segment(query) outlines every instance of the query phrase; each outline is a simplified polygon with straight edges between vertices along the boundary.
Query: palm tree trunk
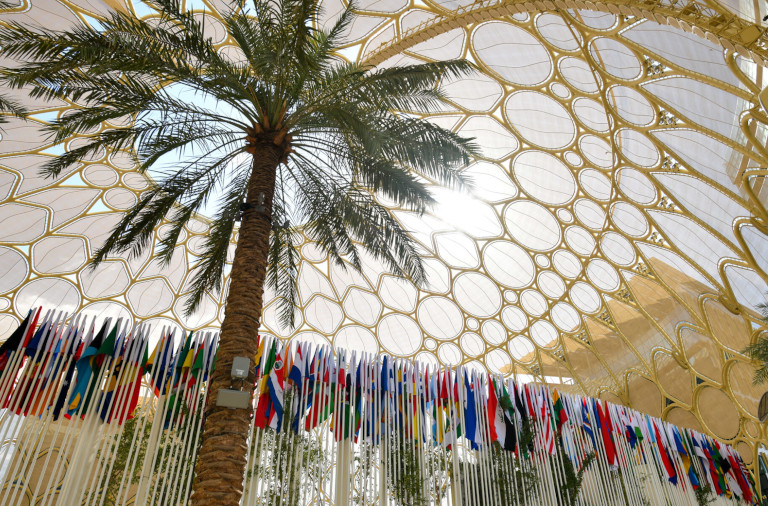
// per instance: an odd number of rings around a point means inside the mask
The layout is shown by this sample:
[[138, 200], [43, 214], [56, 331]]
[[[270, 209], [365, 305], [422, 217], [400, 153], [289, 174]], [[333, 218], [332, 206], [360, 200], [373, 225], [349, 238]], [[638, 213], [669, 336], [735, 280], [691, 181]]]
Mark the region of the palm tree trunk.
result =
[[[231, 366], [236, 355], [253, 359], [256, 353], [257, 334], [262, 311], [264, 286], [268, 256], [272, 206], [277, 168], [283, 150], [271, 144], [262, 143], [255, 146], [252, 172], [248, 185], [246, 207], [241, 222], [226, 304], [226, 315], [222, 324], [216, 367], [211, 377], [201, 445], [196, 464], [192, 498], [192, 505], [205, 505], [238, 506], [243, 492], [243, 481], [246, 464], [247, 439], [252, 409], [233, 409], [216, 406], [218, 391], [232, 387]], [[255, 379], [252, 366], [250, 374], [243, 387], [253, 394]], [[265, 211], [257, 209], [261, 194]]]

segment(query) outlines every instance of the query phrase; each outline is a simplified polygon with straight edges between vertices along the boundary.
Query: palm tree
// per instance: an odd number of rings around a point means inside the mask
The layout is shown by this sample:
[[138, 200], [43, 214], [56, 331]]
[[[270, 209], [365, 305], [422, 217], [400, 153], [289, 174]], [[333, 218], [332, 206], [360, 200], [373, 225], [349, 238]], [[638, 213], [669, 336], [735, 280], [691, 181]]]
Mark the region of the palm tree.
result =
[[[761, 331], [754, 343], [749, 344], [742, 352], [748, 356], [753, 360], [758, 362], [759, 366], [756, 369], [753, 379], [753, 384], [757, 385], [768, 381], [768, 335]], [[762, 321], [768, 325], [768, 303], [760, 303], [756, 306], [762, 317]]]
[[[460, 187], [466, 184], [459, 170], [476, 151], [473, 143], [414, 114], [433, 110], [444, 98], [438, 87], [440, 81], [468, 74], [473, 67], [463, 60], [376, 70], [342, 60], [336, 52], [354, 16], [347, 8], [328, 30], [319, 28], [319, 0], [254, 0], [246, 6], [242, 0], [220, 15], [232, 48], [221, 53], [206, 34], [205, 20], [181, 9], [180, 0], [144, 0], [159, 13], [159, 19], [144, 21], [129, 13], [114, 12], [96, 27], [80, 27], [62, 31], [14, 24], [0, 30], [0, 54], [28, 63], [3, 72], [9, 87], [30, 87], [33, 97], [69, 99], [81, 107], [50, 124], [51, 141], [58, 144], [77, 134], [88, 141], [43, 164], [42, 173], [54, 177], [67, 167], [101, 150], [130, 152], [143, 174], [153, 167], [155, 183], [126, 214], [94, 256], [94, 265], [115, 254], [136, 255], [153, 247], [157, 258], [168, 263], [186, 223], [211, 200], [218, 206], [193, 277], [187, 311], [193, 312], [206, 292], [226, 290], [222, 285], [230, 240], [236, 233], [237, 245], [229, 281], [217, 366], [212, 380], [192, 499], [195, 504], [237, 504], [241, 496], [250, 410], [216, 407], [217, 391], [231, 387], [230, 369], [234, 356], [254, 357], [265, 283], [279, 294], [281, 323], [291, 325], [298, 294], [295, 281], [299, 256], [294, 244], [297, 225], [339, 265], [360, 269], [364, 249], [396, 274], [424, 284], [426, 275], [414, 242], [375, 197], [381, 194], [401, 208], [423, 213], [433, 203], [428, 182]], [[129, 126], [115, 128], [103, 122], [127, 117], [134, 118]], [[170, 225], [155, 246], [152, 233], [162, 222]], [[169, 155], [179, 157], [172, 168], [157, 169]], [[195, 94], [186, 100], [180, 91]]]

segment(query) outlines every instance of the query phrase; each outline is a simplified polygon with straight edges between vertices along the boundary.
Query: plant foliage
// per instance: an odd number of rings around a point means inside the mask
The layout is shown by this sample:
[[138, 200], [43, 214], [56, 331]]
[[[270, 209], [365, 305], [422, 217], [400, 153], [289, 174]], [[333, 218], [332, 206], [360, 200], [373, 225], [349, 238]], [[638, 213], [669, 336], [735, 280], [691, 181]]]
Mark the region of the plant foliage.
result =
[[[759, 334], [755, 342], [747, 346], [742, 352], [758, 363], [753, 379], [753, 384], [757, 385], [768, 381], [768, 335], [764, 332]], [[761, 303], [756, 305], [761, 314], [763, 322], [768, 324], [768, 303]]]
[[557, 448], [558, 458], [562, 463], [565, 481], [561, 488], [565, 500], [568, 506], [575, 506], [583, 484], [584, 474], [595, 459], [596, 455], [595, 452], [591, 452], [582, 459], [579, 469], [576, 469], [571, 459], [564, 450], [562, 436], [558, 436], [558, 441]]
[[[16, 23], [0, 28], [0, 55], [27, 63], [2, 71], [5, 84], [15, 88], [26, 87], [34, 98], [67, 100], [79, 106], [48, 125], [52, 142], [61, 144], [75, 135], [85, 140], [42, 166], [43, 175], [55, 177], [68, 167], [97, 154], [122, 152], [132, 157], [141, 173], [151, 173], [156, 183], [145, 191], [94, 255], [96, 265], [112, 255], [139, 256], [149, 248], [162, 263], [170, 262], [187, 222], [209, 205], [216, 209], [194, 270], [187, 310], [192, 313], [207, 292], [221, 290], [228, 251], [247, 191], [253, 164], [265, 147], [282, 150], [281, 162], [276, 169], [276, 191], [268, 213], [272, 225], [266, 282], [280, 297], [282, 324], [293, 325], [298, 259], [294, 223], [339, 266], [360, 269], [366, 252], [394, 273], [422, 285], [427, 278], [413, 240], [376, 197], [382, 196], [399, 208], [422, 214], [434, 201], [428, 189], [430, 182], [460, 188], [467, 183], [459, 170], [476, 152], [475, 143], [418, 116], [436, 110], [444, 98], [439, 83], [468, 74], [474, 68], [464, 60], [375, 69], [340, 57], [338, 51], [353, 20], [352, 4], [326, 26], [318, 0], [258, 0], [234, 3], [218, 12], [231, 47], [222, 48], [213, 43], [204, 17], [182, 10], [181, 0], [144, 0], [158, 15], [142, 20], [130, 12], [114, 11], [91, 25], [62, 30], [48, 27], [27, 27]], [[155, 244], [154, 232], [163, 222], [167, 225]]]

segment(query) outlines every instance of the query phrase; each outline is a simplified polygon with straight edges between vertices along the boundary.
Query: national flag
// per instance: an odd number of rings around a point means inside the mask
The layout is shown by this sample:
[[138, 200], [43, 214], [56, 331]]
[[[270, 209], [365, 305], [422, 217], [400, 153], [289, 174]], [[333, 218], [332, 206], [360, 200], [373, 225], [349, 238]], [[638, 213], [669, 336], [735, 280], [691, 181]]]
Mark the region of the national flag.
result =
[[[23, 347], [24, 353], [28, 358], [37, 355], [38, 349], [44, 347], [45, 338], [49, 335], [51, 328], [54, 324], [55, 312], [49, 311], [35, 332], [28, 332]], [[59, 316], [61, 318], [61, 312]]]
[[86, 400], [90, 397], [89, 393], [97, 381], [91, 382], [95, 371], [99, 369], [95, 363], [97, 353], [103, 342], [108, 330], [109, 320], [105, 320], [100, 330], [82, 352], [76, 364], [76, 372], [77, 378], [75, 387], [70, 397], [67, 411], [65, 415], [68, 419], [77, 414], [84, 415], [87, 407]]
[[681, 434], [677, 427], [670, 424], [666, 426], [672, 428], [672, 434], [671, 434], [675, 449], [678, 453], [684, 469], [692, 486], [696, 489], [700, 486], [700, 484], [691, 461], [689, 449], [686, 447], [684, 438]]
[[277, 340], [273, 340], [269, 348], [267, 355], [262, 355], [260, 362], [257, 366], [261, 371], [261, 378], [258, 382], [256, 391], [258, 396], [258, 401], [256, 411], [254, 415], [254, 425], [264, 430], [270, 423], [273, 408], [272, 401], [267, 384], [272, 367], [275, 362], [277, 354]]
[[[30, 396], [34, 394], [42, 371], [47, 363], [47, 351], [48, 344], [54, 334], [62, 313], [59, 313], [59, 318], [55, 318], [55, 312], [48, 311], [45, 318], [39, 327], [29, 339], [29, 332], [23, 348], [23, 353], [27, 358], [27, 365], [23, 370], [21, 375], [17, 380], [14, 388], [2, 407], [11, 407], [18, 415], [27, 414], [28, 403]], [[20, 367], [25, 358], [20, 356], [21, 360], [17, 362]]]
[[616, 465], [616, 451], [614, 442], [612, 437], [609, 413], [604, 412], [600, 404], [593, 398], [593, 405], [596, 416], [599, 421], [599, 426], [606, 455], [609, 465], [614, 466]]
[[313, 398], [312, 404], [305, 420], [305, 430], [308, 431], [315, 428], [322, 423], [333, 413], [335, 404], [335, 386], [330, 383], [330, 370], [334, 368], [332, 352], [326, 349], [324, 353], [319, 357], [318, 378], [315, 382], [314, 390], [312, 394]]
[[711, 465], [715, 471], [715, 474], [721, 493], [730, 493], [725, 476], [730, 468], [730, 464], [723, 459], [720, 453], [716, 442], [706, 439], [705, 442], [707, 450], [710, 456], [710, 461]]
[[108, 422], [116, 421], [121, 424], [132, 415], [132, 404], [138, 400], [138, 396], [142, 374], [140, 364], [146, 342], [141, 335], [135, 335], [127, 340], [125, 348], [122, 353], [115, 361], [113, 372], [108, 382], [100, 416], [103, 421]]
[[554, 388], [552, 397], [554, 410], [554, 418], [556, 422], [557, 426], [557, 432], [560, 433], [563, 425], [568, 421], [568, 416], [566, 412], [562, 401], [560, 398], [558, 391]]
[[471, 447], [476, 450], [481, 441], [478, 432], [477, 416], [475, 398], [475, 394], [470, 383], [466, 370], [462, 370], [464, 378], [464, 389], [465, 393], [464, 398], [464, 412], [465, 438], [471, 442]]
[[152, 386], [154, 394], [158, 397], [168, 392], [171, 372], [174, 368], [174, 355], [173, 353], [175, 332], [162, 335], [155, 348], [144, 365], [144, 370], [150, 373], [150, 383]]
[[657, 442], [657, 446], [661, 460], [665, 469], [668, 480], [675, 485], [677, 484], [677, 474], [665, 444], [664, 439], [659, 431], [658, 424], [653, 423]]
[[257, 334], [256, 339], [256, 352], [254, 358], [254, 371], [257, 383], [261, 377], [262, 364], [264, 353], [264, 349], [266, 340], [262, 338], [260, 334]]
[[69, 352], [71, 356], [71, 361], [68, 366], [56, 399], [53, 403], [53, 421], [58, 420], [64, 407], [65, 407], [68, 394], [73, 381], [76, 370], [77, 361], [79, 358], [78, 352], [82, 352], [81, 348], [84, 344], [92, 339], [95, 329], [95, 320], [92, 322], [89, 334], [84, 340], [81, 336], [86, 327], [87, 329], [85, 318], [82, 323], [82, 327], [76, 330]]
[[112, 421], [111, 415], [113, 408], [119, 408], [123, 400], [119, 386], [123, 386], [126, 379], [126, 375], [132, 372], [133, 364], [130, 362], [134, 359], [135, 349], [138, 342], [135, 338], [125, 338], [122, 334], [119, 339], [115, 340], [111, 347], [108, 339], [103, 343], [99, 350], [103, 356], [112, 353], [114, 357], [111, 368], [112, 369], [103, 390], [103, 395], [101, 399], [100, 414], [101, 421]]
[[191, 377], [188, 388], [197, 384], [201, 381], [201, 377], [203, 373], [208, 356], [208, 352], [209, 348], [208, 343], [211, 337], [207, 335], [201, 340], [195, 355], [195, 357], [190, 369], [190, 375]]
[[[78, 315], [67, 327], [61, 326], [61, 335], [56, 340], [53, 350], [48, 352], [47, 363], [29, 402], [26, 414], [31, 415], [41, 415], [48, 407], [57, 403], [56, 394], [57, 390], [62, 391], [66, 394], [71, 380], [70, 370], [74, 373], [72, 366], [75, 362], [71, 361], [73, 351], [79, 342], [80, 328], [80, 316]], [[64, 375], [59, 374], [63, 369], [67, 369]]]
[[284, 383], [285, 377], [284, 373], [285, 359], [284, 350], [281, 346], [280, 350], [276, 355], [274, 363], [271, 369], [267, 383], [273, 410], [270, 420], [270, 427], [279, 431], [281, 429], [284, 409], [283, 407], [284, 393]]
[[512, 388], [514, 395], [515, 410], [516, 414], [519, 418], [519, 420], [524, 426], [528, 421], [528, 414], [525, 405], [523, 401], [517, 384], [513, 380], [512, 384]]
[[726, 458], [731, 464], [731, 472], [735, 477], [740, 488], [743, 499], [748, 503], [752, 503], [752, 497], [751, 486], [745, 475], [744, 469], [739, 456], [735, 454], [733, 448], [729, 447], [725, 447]]
[[490, 443], [501, 440], [503, 441], [506, 436], [506, 427], [503, 421], [504, 415], [500, 404], [497, 398], [495, 382], [491, 379], [488, 386], [487, 417], [489, 424], [489, 429]]
[[699, 442], [699, 435], [693, 431], [690, 435], [693, 452], [700, 460], [701, 465], [703, 470], [704, 470], [703, 474], [710, 486], [712, 490], [715, 490], [715, 485], [709, 472], [709, 461], [708, 463], [709, 458], [707, 454]]
[[589, 437], [591, 441], [593, 450], [596, 450], [597, 448], [595, 437], [588, 411], [586, 399], [583, 399], [581, 404], [582, 424], [582, 428]]
[[142, 337], [141, 343], [140, 343], [131, 365], [132, 367], [131, 373], [128, 377], [127, 390], [125, 394], [126, 401], [124, 405], [125, 409], [118, 412], [117, 417], [118, 423], [121, 424], [128, 419], [132, 419], [138, 404], [141, 388], [142, 379], [144, 375], [144, 366], [148, 345], [148, 339]]
[[516, 451], [517, 443], [517, 433], [514, 425], [515, 415], [515, 409], [505, 384], [502, 380], [501, 383], [500, 397], [498, 399], [503, 411], [505, 428], [505, 439], [502, 445], [506, 450], [512, 451]]
[[55, 360], [54, 343], [59, 340], [60, 332], [64, 327], [63, 322], [59, 325], [63, 315], [61, 311], [57, 319], [42, 326], [33, 339], [31, 345], [26, 348], [27, 353], [30, 349], [38, 348], [30, 354], [31, 358], [14, 392], [16, 399], [12, 404], [16, 405], [15, 413], [19, 415], [37, 415], [41, 413], [44, 401], [41, 397], [44, 393], [44, 388], [47, 383], [51, 369]]
[[[24, 340], [25, 335], [29, 334], [30, 325], [32, 321], [33, 310], [30, 310], [25, 318], [20, 324], [0, 346], [0, 374], [4, 373], [11, 355], [12, 354], [18, 351], [22, 351], [21, 346]], [[38, 308], [35, 317], [35, 321], [40, 312], [40, 309]]]
[[543, 429], [542, 440], [542, 449], [552, 456], [556, 455], [556, 450], [553, 431], [553, 421], [550, 415], [550, 411], [548, 407], [549, 401], [546, 395], [544, 388], [539, 388], [537, 399], [539, 409], [540, 421]]
[[489, 384], [488, 405], [488, 417], [491, 427], [491, 441], [498, 441], [503, 448], [509, 451], [516, 450], [516, 437], [515, 430], [510, 417], [508, 409], [504, 409], [505, 400], [511, 408], [511, 402], [502, 381], [502, 394], [497, 398], [497, 385], [492, 378]]
[[292, 384], [298, 388], [301, 388], [302, 384], [302, 376], [304, 368], [304, 356], [302, 348], [301, 343], [299, 343], [296, 350], [295, 357], [289, 372], [288, 377]]

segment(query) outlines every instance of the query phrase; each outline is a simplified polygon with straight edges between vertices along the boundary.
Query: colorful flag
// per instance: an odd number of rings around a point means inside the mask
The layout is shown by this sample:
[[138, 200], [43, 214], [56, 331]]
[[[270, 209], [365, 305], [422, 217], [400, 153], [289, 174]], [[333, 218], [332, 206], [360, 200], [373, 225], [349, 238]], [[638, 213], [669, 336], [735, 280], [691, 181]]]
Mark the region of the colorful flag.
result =
[[495, 382], [492, 379], [488, 386], [487, 417], [489, 424], [490, 443], [497, 441], [504, 441], [506, 438], [506, 426], [504, 423], [504, 416], [502, 408], [497, 398]]
[[302, 375], [304, 367], [304, 358], [301, 343], [299, 343], [296, 350], [295, 357], [289, 372], [288, 378], [294, 386], [300, 388], [302, 384]]
[[285, 364], [284, 349], [281, 348], [277, 354], [273, 365], [270, 372], [267, 384], [273, 409], [270, 419], [270, 427], [279, 431], [282, 428], [284, 391], [284, 368]]
[[557, 432], [560, 433], [562, 429], [563, 424], [568, 421], [568, 416], [566, 412], [562, 401], [560, 398], [558, 391], [555, 388], [552, 395], [554, 411], [554, 418], [556, 422], [557, 426]]
[[589, 437], [591, 441], [593, 450], [597, 450], [597, 447], [594, 433], [588, 412], [587, 403], [586, 399], [583, 399], [581, 404], [582, 422], [582, 428]]
[[542, 440], [542, 449], [550, 455], [556, 455], [555, 439], [553, 431], [553, 421], [550, 414], [549, 405], [549, 400], [545, 393], [545, 388], [539, 388], [539, 392], [537, 397], [537, 401], [539, 409], [540, 421], [543, 429]]
[[606, 455], [609, 465], [614, 466], [616, 465], [616, 451], [611, 432], [610, 416], [606, 409], [605, 413], [601, 406], [597, 401], [593, 399], [593, 405], [596, 416], [599, 421], [599, 426]]
[[84, 415], [87, 407], [87, 399], [89, 399], [89, 393], [94, 388], [97, 381], [91, 381], [95, 372], [99, 369], [96, 365], [96, 356], [103, 342], [108, 330], [108, 320], [103, 324], [101, 329], [83, 351], [76, 364], [76, 372], [77, 378], [74, 390], [73, 390], [65, 417], [68, 419], [77, 414]]
[[476, 410], [475, 395], [465, 370], [463, 370], [464, 382], [464, 412], [465, 438], [471, 442], [471, 447], [476, 450], [481, 441], [478, 434], [477, 414]]
[[256, 411], [254, 415], [254, 425], [264, 430], [270, 423], [273, 408], [272, 401], [267, 384], [270, 373], [276, 359], [277, 351], [277, 340], [272, 341], [267, 355], [262, 355], [259, 366], [261, 373], [261, 377], [257, 384], [256, 392], [258, 396], [258, 401]]
[[[1, 375], [6, 368], [11, 354], [18, 350], [23, 351], [21, 347], [25, 337], [29, 332], [29, 328], [34, 328], [34, 323], [31, 327], [33, 311], [30, 309], [26, 317], [8, 338], [0, 346], [0, 373]], [[40, 309], [39, 307], [34, 318], [36, 320], [40, 313]]]
[[675, 485], [677, 484], [677, 474], [674, 467], [662, 436], [656, 423], [653, 423], [659, 454], [665, 470], [668, 480]]

